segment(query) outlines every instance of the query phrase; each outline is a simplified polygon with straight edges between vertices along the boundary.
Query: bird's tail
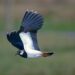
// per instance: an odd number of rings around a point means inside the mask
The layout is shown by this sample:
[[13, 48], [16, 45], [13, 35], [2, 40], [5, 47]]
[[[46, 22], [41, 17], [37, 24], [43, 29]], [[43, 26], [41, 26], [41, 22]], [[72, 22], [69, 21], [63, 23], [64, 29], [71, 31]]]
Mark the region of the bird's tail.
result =
[[53, 55], [55, 53], [51, 52], [45, 52], [41, 55], [44, 57], [47, 57]]
[[43, 23], [43, 19], [42, 14], [41, 16], [38, 12], [30, 10], [31, 11], [27, 10], [25, 13], [25, 14], [22, 21], [22, 26], [20, 26], [24, 28], [24, 31], [36, 31], [40, 29], [42, 27]]

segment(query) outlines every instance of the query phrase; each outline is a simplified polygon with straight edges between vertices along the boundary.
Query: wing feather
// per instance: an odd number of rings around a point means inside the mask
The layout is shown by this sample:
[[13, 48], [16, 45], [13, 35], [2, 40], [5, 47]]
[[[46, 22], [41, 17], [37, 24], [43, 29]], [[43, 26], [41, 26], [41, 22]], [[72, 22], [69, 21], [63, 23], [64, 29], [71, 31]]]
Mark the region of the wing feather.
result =
[[25, 32], [36, 31], [40, 29], [42, 27], [43, 23], [43, 19], [42, 15], [41, 15], [38, 13], [32, 11], [28, 11], [28, 9], [25, 13], [25, 14], [22, 21], [22, 26], [21, 24], [22, 30], [20, 27], [21, 30]]

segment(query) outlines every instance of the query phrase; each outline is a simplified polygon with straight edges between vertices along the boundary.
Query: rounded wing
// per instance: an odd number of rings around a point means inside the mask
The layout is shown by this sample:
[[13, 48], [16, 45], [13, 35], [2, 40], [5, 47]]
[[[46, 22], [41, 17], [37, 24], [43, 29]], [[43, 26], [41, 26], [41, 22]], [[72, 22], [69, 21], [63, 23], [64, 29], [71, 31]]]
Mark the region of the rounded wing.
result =
[[36, 31], [40, 29], [42, 27], [43, 23], [43, 18], [41, 14], [40, 16], [40, 14], [36, 12], [30, 11], [27, 10], [25, 13], [25, 14], [22, 21], [22, 25], [20, 29], [22, 31], [27, 32], [32, 31]]
[[23, 44], [20, 38], [18, 33], [14, 31], [15, 32], [8, 33], [7, 36], [8, 41], [14, 46], [20, 50], [21, 50], [25, 49], [23, 48]]

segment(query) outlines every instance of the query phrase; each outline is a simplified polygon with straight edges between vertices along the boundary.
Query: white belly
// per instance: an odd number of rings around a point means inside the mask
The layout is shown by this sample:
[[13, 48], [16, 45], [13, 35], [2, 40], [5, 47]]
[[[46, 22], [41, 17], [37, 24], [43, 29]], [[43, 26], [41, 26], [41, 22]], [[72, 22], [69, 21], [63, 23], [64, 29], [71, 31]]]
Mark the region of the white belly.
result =
[[27, 55], [29, 58], [33, 58], [40, 57], [42, 54], [42, 52], [34, 49], [33, 41], [30, 35], [30, 32], [24, 33], [25, 32], [21, 32], [19, 35], [23, 43], [24, 49], [26, 51]]

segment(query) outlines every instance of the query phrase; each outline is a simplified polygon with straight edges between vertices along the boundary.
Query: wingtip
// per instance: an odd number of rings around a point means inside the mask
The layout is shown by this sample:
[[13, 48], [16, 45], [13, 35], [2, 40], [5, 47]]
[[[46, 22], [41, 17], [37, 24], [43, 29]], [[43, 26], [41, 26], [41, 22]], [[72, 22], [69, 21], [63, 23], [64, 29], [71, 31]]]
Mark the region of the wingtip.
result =
[[36, 14], [38, 14], [38, 12], [36, 11], [27, 9], [26, 12], [32, 12]]
[[25, 10], [28, 11], [29, 11], [29, 9]]

